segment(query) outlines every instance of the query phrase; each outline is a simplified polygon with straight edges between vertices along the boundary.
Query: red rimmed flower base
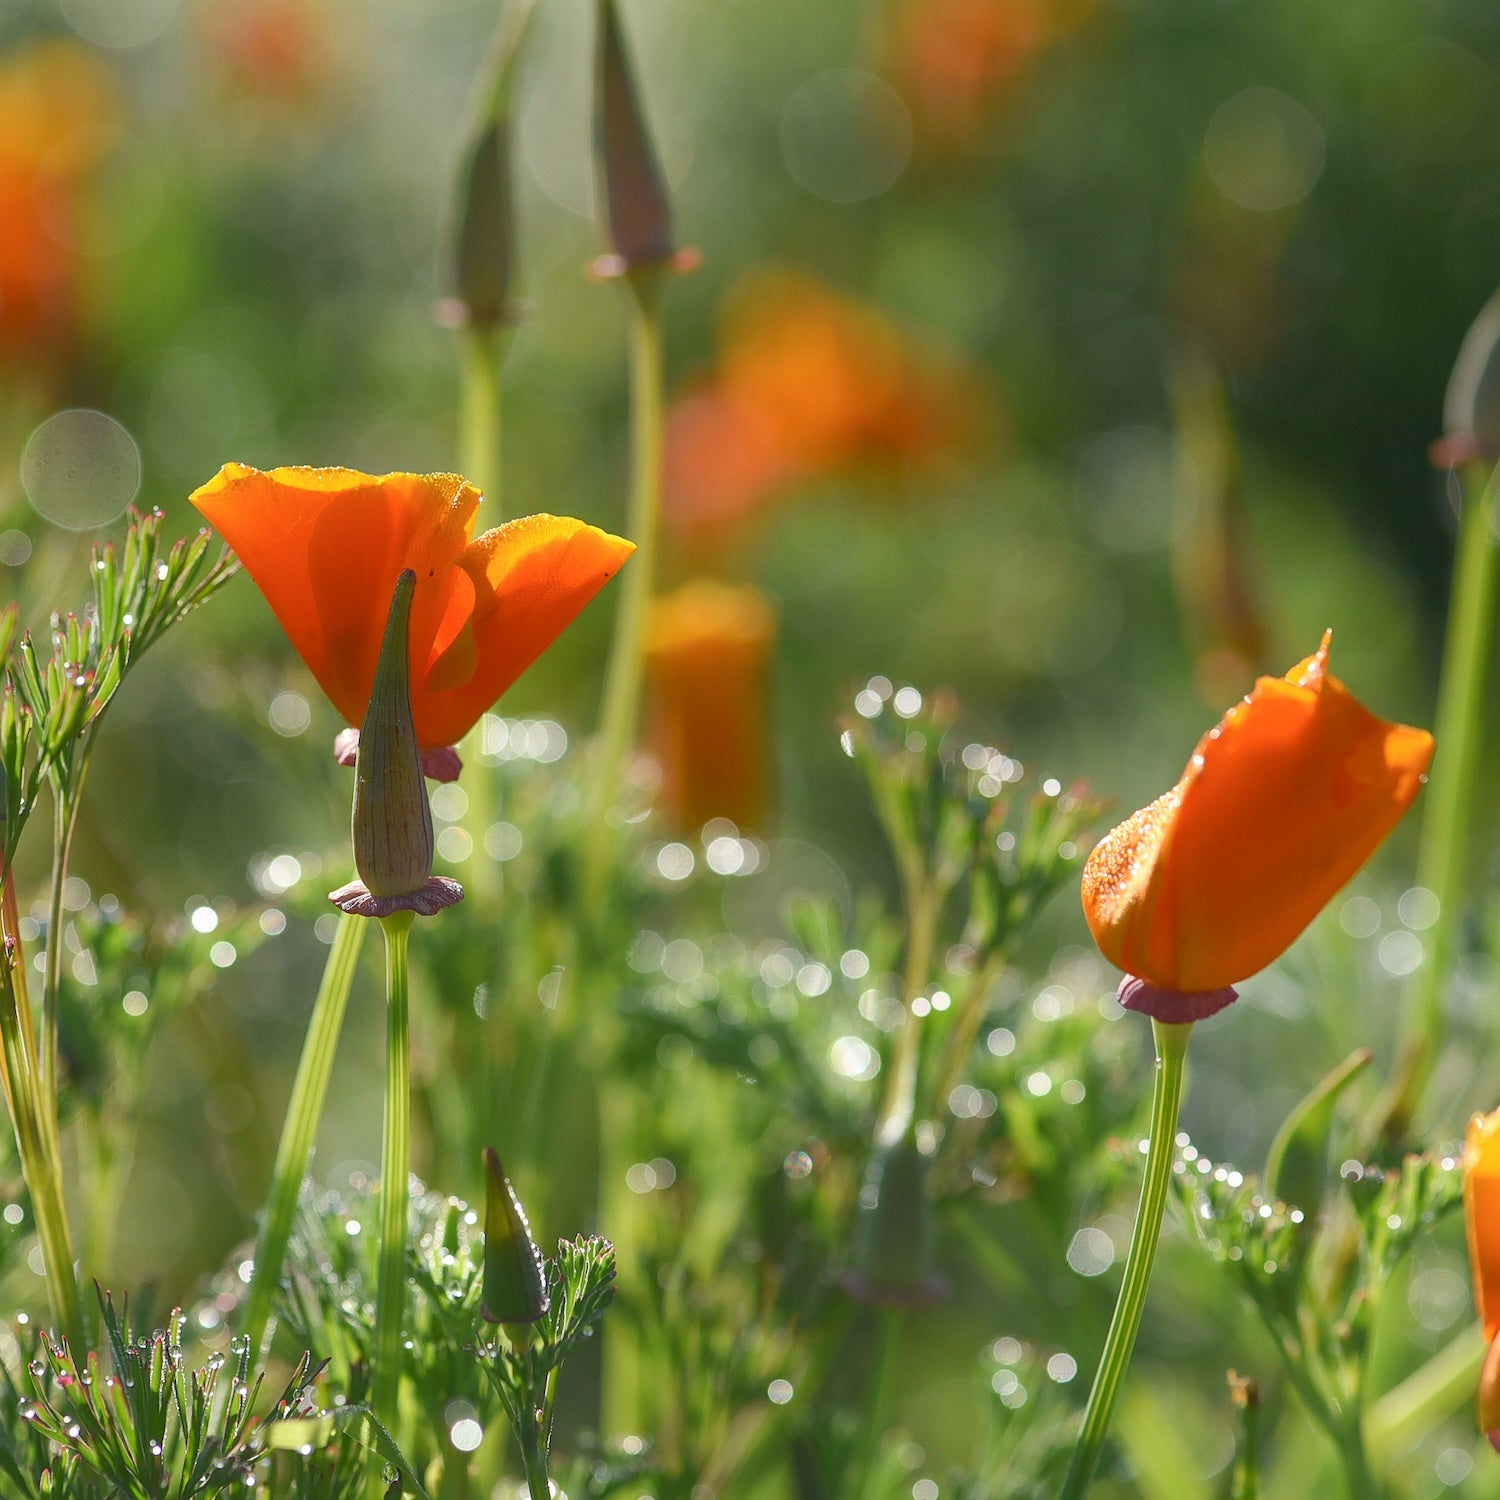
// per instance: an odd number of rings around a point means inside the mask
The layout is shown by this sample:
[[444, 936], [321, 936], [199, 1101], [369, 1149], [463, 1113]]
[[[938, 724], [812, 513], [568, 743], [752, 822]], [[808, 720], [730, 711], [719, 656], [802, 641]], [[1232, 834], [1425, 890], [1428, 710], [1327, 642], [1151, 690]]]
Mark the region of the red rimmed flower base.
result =
[[[424, 775], [429, 779], [441, 783], [457, 782], [462, 769], [462, 762], [457, 750], [451, 746], [420, 750]], [[352, 768], [356, 764], [360, 735], [360, 729], [346, 727], [334, 739], [334, 755], [337, 765]]]
[[1117, 999], [1125, 1009], [1143, 1013], [1166, 1024], [1184, 1024], [1203, 1020], [1228, 1006], [1239, 997], [1231, 986], [1213, 990], [1184, 992], [1163, 987], [1136, 976], [1126, 975], [1118, 988]]
[[463, 887], [452, 878], [432, 876], [416, 891], [393, 897], [374, 896], [363, 881], [355, 880], [329, 894], [329, 900], [347, 914], [367, 917], [382, 918], [404, 910], [412, 911], [419, 915], [429, 916], [464, 899]]

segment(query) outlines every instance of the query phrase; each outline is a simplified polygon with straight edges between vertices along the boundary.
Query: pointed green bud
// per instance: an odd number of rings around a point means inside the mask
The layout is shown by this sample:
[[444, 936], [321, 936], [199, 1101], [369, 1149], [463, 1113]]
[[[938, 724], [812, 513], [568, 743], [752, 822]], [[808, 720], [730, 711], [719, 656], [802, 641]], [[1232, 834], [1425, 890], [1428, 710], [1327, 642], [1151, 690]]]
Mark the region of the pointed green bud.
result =
[[515, 214], [511, 178], [511, 102], [515, 69], [535, 0], [510, 0], [503, 10], [482, 76], [480, 106], [466, 145], [455, 197], [455, 223], [451, 239], [454, 295], [460, 319], [469, 326], [492, 329], [510, 320], [510, 288], [514, 273]]
[[481, 1313], [486, 1321], [505, 1324], [532, 1324], [542, 1317], [550, 1307], [542, 1257], [533, 1237], [523, 1208], [494, 1149], [486, 1147], [483, 1153], [486, 1184], [485, 1237]]
[[668, 264], [674, 255], [671, 208], [659, 162], [645, 122], [615, 0], [597, 0], [597, 67], [595, 127], [597, 189], [608, 242], [613, 253], [610, 268], [626, 274], [638, 268]]
[[932, 1205], [926, 1188], [928, 1158], [921, 1153], [912, 1129], [891, 1144], [876, 1144], [869, 1160], [855, 1211], [850, 1269], [841, 1277], [842, 1286], [859, 1301], [881, 1305], [922, 1306], [940, 1299], [946, 1293], [947, 1283], [932, 1267], [935, 1239]]
[[416, 582], [416, 573], [408, 568], [397, 582], [360, 738], [353, 804], [353, 838], [356, 869], [368, 890], [374, 897], [404, 897], [422, 888], [431, 872], [436, 843], [410, 698], [409, 631], [411, 608]]

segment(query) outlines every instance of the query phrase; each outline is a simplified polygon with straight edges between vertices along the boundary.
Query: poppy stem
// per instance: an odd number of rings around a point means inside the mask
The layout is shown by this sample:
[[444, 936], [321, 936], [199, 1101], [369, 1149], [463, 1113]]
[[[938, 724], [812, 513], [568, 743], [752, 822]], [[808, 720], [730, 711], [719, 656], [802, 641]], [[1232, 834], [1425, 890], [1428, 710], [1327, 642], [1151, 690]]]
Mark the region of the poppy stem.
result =
[[265, 1357], [264, 1342], [274, 1294], [278, 1286], [300, 1196], [322, 1110], [347, 1003], [364, 940], [366, 919], [343, 913], [339, 921], [312, 1010], [278, 1146], [271, 1183], [255, 1249], [251, 1281], [240, 1324], [256, 1359]]
[[484, 496], [483, 530], [498, 525], [503, 518], [501, 495], [501, 372], [504, 350], [504, 332], [488, 325], [469, 325], [461, 331], [460, 463], [462, 473]]
[[1153, 1033], [1157, 1052], [1147, 1160], [1140, 1202], [1119, 1296], [1059, 1500], [1079, 1500], [1087, 1491], [1111, 1418], [1117, 1395], [1127, 1369], [1142, 1316], [1157, 1248], [1172, 1170], [1187, 1048], [1193, 1023], [1174, 1024], [1153, 1020]]
[[1444, 1033], [1443, 987], [1451, 965], [1461, 915], [1463, 878], [1470, 810], [1477, 771], [1489, 653], [1495, 608], [1497, 555], [1494, 527], [1500, 484], [1500, 466], [1488, 472], [1482, 464], [1470, 464], [1463, 472], [1463, 501], [1435, 727], [1437, 750], [1418, 851], [1416, 882], [1437, 897], [1437, 917], [1429, 933], [1427, 958], [1417, 972], [1405, 1038], [1405, 1061], [1394, 1116], [1402, 1124], [1416, 1111]]
[[380, 1201], [380, 1232], [373, 1359], [374, 1366], [372, 1404], [376, 1418], [396, 1436], [403, 1357], [402, 1327], [406, 1278], [410, 1144], [408, 955], [408, 938], [414, 918], [411, 911], [399, 911], [380, 919], [386, 942], [387, 1012], [387, 1060]]
[[632, 473], [627, 535], [637, 548], [624, 577], [605, 681], [584, 865], [584, 911], [595, 911], [608, 864], [610, 840], [606, 816], [616, 795], [621, 768], [635, 733], [642, 672], [645, 620], [655, 581], [655, 560], [661, 508], [662, 448], [662, 315], [663, 267], [639, 267], [622, 279], [630, 297], [630, 370]]

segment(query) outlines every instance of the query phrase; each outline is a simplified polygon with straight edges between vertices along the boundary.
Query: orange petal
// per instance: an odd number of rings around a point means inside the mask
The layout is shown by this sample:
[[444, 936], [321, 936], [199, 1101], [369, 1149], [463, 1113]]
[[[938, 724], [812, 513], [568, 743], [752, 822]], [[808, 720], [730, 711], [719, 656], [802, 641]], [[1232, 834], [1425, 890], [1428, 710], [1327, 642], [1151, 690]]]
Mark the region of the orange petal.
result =
[[556, 638], [634, 551], [634, 544], [573, 519], [540, 514], [512, 520], [472, 541], [457, 560], [473, 589], [472, 613], [453, 631], [451, 615], [437, 638], [414, 687], [413, 707], [422, 745], [454, 744]]
[[367, 706], [389, 599], [400, 571], [409, 567], [419, 574], [412, 621], [412, 662], [419, 673], [437, 643], [456, 633], [469, 604], [466, 581], [452, 565], [464, 547], [480, 496], [461, 476], [396, 474], [374, 477], [346, 469], [283, 468], [265, 472], [231, 463], [190, 499], [229, 543], [265, 596], [293, 644], [340, 713], [352, 724], [360, 724]]
[[1368, 712], [1327, 669], [1327, 637], [1319, 651], [1282, 679], [1266, 678], [1201, 741], [1178, 786], [1105, 837], [1089, 860], [1083, 886], [1085, 912], [1102, 952], [1128, 973], [1188, 992], [1230, 986], [1275, 960], [1376, 849], [1416, 796], [1432, 756], [1433, 737], [1422, 730], [1386, 722]]
[[1494, 1340], [1500, 1331], [1500, 1109], [1488, 1115], [1475, 1115], [1469, 1124], [1463, 1158], [1463, 1190], [1470, 1263], [1473, 1276], [1475, 1302], [1488, 1340]]

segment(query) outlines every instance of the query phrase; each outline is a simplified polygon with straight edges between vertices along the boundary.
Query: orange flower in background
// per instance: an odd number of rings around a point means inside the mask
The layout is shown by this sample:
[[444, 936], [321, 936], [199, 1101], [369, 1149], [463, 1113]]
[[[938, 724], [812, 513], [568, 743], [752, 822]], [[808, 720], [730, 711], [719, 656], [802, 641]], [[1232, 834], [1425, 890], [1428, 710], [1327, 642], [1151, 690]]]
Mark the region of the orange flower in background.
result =
[[519, 518], [470, 539], [481, 494], [460, 476], [394, 473], [376, 477], [345, 469], [283, 468], [266, 472], [231, 463], [190, 499], [224, 537], [262, 591], [293, 644], [338, 711], [356, 727], [365, 716], [394, 584], [405, 568], [418, 574], [411, 619], [412, 708], [422, 748], [452, 746], [556, 638], [632, 553], [635, 545], [571, 518], [537, 515]]
[[770, 737], [768, 721], [768, 670], [776, 629], [776, 609], [759, 590], [699, 579], [653, 602], [646, 627], [646, 667], [652, 707], [649, 741], [664, 770], [663, 802], [680, 828], [694, 829], [719, 816], [746, 830], [762, 827], [771, 796]]
[[1092, 852], [1083, 874], [1082, 899], [1088, 924], [1104, 956], [1126, 973], [1169, 991], [1216, 991], [1255, 973], [1282, 953], [1393, 829], [1424, 781], [1435, 743], [1425, 730], [1389, 723], [1368, 712], [1328, 670], [1330, 631], [1316, 652], [1281, 678], [1266, 677], [1201, 740], [1178, 785], [1109, 833]]
[[944, 143], [962, 142], [972, 138], [1011, 93], [1013, 86], [1047, 47], [1077, 28], [1093, 10], [1092, 0], [901, 0], [891, 27], [889, 70], [909, 103], [920, 137]]
[[218, 7], [206, 24], [206, 39], [211, 52], [229, 80], [250, 94], [294, 104], [312, 99], [331, 71], [337, 54], [326, 28], [326, 13], [304, 0], [233, 0]]
[[1463, 1159], [1463, 1188], [1467, 1236], [1475, 1302], [1485, 1337], [1490, 1347], [1482, 1369], [1478, 1391], [1478, 1419], [1480, 1429], [1500, 1451], [1500, 1328], [1500, 1109], [1488, 1115], [1475, 1115], [1469, 1125]]
[[731, 291], [722, 324], [718, 367], [708, 379], [676, 402], [666, 424], [666, 514], [681, 529], [702, 532], [731, 525], [784, 486], [861, 465], [900, 470], [923, 465], [970, 446], [981, 423], [982, 399], [977, 375], [951, 353], [931, 350], [876, 312], [798, 272], [760, 270]]
[[112, 138], [117, 112], [114, 82], [106, 67], [83, 48], [64, 40], [33, 44], [0, 59], [0, 361], [30, 362], [66, 351], [75, 334], [78, 316], [80, 260], [75, 247], [85, 181], [102, 159]]

